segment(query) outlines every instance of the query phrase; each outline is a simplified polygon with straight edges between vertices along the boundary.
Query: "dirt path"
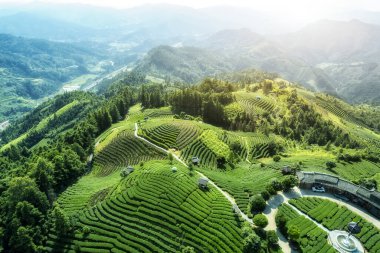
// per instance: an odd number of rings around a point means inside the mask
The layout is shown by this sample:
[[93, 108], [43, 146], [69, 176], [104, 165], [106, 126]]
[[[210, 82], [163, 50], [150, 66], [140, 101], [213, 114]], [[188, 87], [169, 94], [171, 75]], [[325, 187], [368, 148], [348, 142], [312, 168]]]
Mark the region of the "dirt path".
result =
[[[200, 176], [208, 179], [210, 184], [214, 186], [219, 192], [221, 192], [232, 205], [235, 210], [241, 215], [243, 219], [253, 225], [253, 221], [244, 213], [243, 213], [237, 205], [233, 197], [219, 187], [211, 180], [205, 176], [205, 175], [198, 171], [196, 171]], [[142, 140], [158, 149], [167, 154], [171, 153], [167, 150], [153, 143], [138, 135], [138, 125], [139, 124], [135, 123], [135, 129], [134, 133], [135, 137], [141, 140]], [[175, 159], [186, 167], [188, 167], [188, 165], [176, 155], [172, 153], [172, 154]]]

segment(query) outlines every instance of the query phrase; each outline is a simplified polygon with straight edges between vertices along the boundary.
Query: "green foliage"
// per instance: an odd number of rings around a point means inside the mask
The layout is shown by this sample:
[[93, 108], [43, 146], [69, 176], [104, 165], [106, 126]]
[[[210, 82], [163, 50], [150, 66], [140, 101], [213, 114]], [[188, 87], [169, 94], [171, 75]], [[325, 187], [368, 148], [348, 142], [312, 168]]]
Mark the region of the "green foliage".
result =
[[296, 226], [294, 225], [292, 225], [288, 227], [288, 231], [287, 232], [289, 239], [293, 241], [297, 241], [299, 238], [301, 233], [300, 229]]
[[268, 224], [268, 220], [266, 216], [262, 214], [256, 214], [253, 219], [254, 224], [259, 227], [261, 228], [265, 228]]
[[281, 159], [282, 158], [278, 155], [275, 155], [273, 158], [274, 163], [275, 162], [279, 162]]
[[273, 230], [269, 230], [267, 233], [267, 238], [268, 242], [271, 247], [277, 247], [278, 245], [279, 239], [276, 233], [277, 232]]
[[70, 229], [70, 223], [68, 218], [65, 213], [60, 207], [59, 205], [55, 205], [55, 206], [52, 212], [53, 212], [54, 228], [58, 236], [62, 236], [67, 234], [67, 233]]
[[69, 249], [79, 246], [95, 253], [99, 248], [106, 252], [116, 248], [122, 251], [132, 251], [139, 250], [153, 252], [178, 252], [182, 245], [192, 247], [197, 252], [213, 251], [220, 252], [242, 252], [243, 244], [243, 239], [241, 235], [241, 221], [237, 219], [231, 209], [230, 204], [218, 190], [211, 186], [208, 191], [202, 191], [198, 186], [198, 177], [188, 177], [186, 168], [180, 164], [174, 164], [179, 170], [173, 174], [167, 161], [150, 161], [145, 163], [144, 168], [136, 170], [129, 176], [120, 182], [118, 186], [119, 190], [95, 206], [87, 209], [80, 213], [77, 226], [82, 227], [87, 226], [91, 231], [90, 235], [83, 237], [83, 231], [75, 231], [73, 235], [58, 236], [51, 231], [47, 245], [47, 250], [51, 251], [57, 246]]
[[249, 203], [252, 212], [260, 212], [264, 211], [264, 210], [266, 206], [266, 202], [264, 198], [260, 195], [255, 195], [250, 198]]
[[331, 161], [327, 161], [329, 162], [326, 162], [326, 165], [327, 169], [331, 170], [336, 167], [336, 163]]
[[253, 233], [252, 233], [248, 235], [248, 236], [244, 238], [243, 245], [243, 252], [250, 253], [254, 253], [259, 251], [261, 247], [261, 242], [259, 236]]
[[291, 231], [293, 240], [298, 236], [297, 242], [300, 247], [302, 252], [326, 252], [331, 253], [335, 252], [332, 246], [328, 243], [327, 238], [328, 235], [314, 223], [310, 220], [297, 213], [294, 209], [287, 205], [285, 204], [280, 206], [276, 215], [276, 223], [282, 233], [286, 236], [291, 236], [286, 234]]
[[194, 248], [190, 246], [187, 246], [182, 249], [182, 253], [195, 253], [195, 249]]
[[270, 199], [271, 195], [268, 191], [265, 190], [260, 193], [264, 200], [268, 201]]
[[282, 183], [282, 187], [285, 192], [289, 191], [290, 189], [299, 185], [299, 181], [297, 177], [293, 175], [288, 175], [283, 178], [281, 182]]

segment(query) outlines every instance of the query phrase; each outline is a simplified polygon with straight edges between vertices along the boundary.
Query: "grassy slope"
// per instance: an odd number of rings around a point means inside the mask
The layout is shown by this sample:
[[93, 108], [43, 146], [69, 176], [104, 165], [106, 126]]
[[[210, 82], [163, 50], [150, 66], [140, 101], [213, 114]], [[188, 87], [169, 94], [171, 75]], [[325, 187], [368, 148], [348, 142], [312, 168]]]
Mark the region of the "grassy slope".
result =
[[45, 118], [41, 121], [40, 121], [38, 125], [31, 129], [27, 132], [23, 134], [17, 138], [8, 143], [2, 147], [1, 147], [0, 151], [2, 151], [8, 148], [12, 145], [15, 145], [19, 143], [25, 139], [31, 131], [38, 131], [46, 127], [50, 120], [51, 120], [55, 117], [58, 117], [72, 108], [80, 103], [78, 100], [76, 100], [64, 106], [54, 113]]

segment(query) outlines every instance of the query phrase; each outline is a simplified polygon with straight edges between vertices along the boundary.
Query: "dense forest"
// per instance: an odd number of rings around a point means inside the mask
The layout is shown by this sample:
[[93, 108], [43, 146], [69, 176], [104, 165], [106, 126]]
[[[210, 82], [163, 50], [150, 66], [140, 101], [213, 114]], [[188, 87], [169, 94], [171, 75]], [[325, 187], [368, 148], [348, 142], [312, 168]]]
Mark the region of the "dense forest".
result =
[[[27, 133], [26, 138], [16, 145], [12, 145], [0, 153], [0, 222], [0, 236], [4, 250], [8, 252], [29, 252], [42, 251], [42, 246], [47, 232], [52, 225], [60, 229], [63, 233], [68, 232], [71, 223], [59, 208], [54, 208], [54, 202], [56, 196], [89, 170], [91, 165], [88, 159], [94, 147], [94, 138], [117, 121], [122, 120], [131, 105], [135, 103], [136, 96], [134, 92], [127, 87], [111, 87], [109, 93], [101, 97], [82, 92], [66, 93], [43, 104], [34, 111], [27, 115], [12, 127], [2, 133], [3, 140], [12, 139], [19, 135]], [[53, 116], [45, 126], [39, 130], [29, 131], [37, 123], [73, 101], [87, 101], [79, 106], [72, 108], [69, 113], [64, 113], [59, 116]], [[29, 149], [48, 136], [50, 140], [47, 144]], [[67, 122], [73, 122], [59, 132], [55, 131], [58, 127]]]

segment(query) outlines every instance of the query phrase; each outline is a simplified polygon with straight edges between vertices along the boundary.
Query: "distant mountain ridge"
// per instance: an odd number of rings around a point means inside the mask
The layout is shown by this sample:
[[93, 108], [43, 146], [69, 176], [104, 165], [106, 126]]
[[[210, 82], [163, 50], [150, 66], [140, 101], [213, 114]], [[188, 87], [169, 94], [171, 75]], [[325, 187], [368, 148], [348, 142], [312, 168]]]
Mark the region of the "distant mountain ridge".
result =
[[[371, 103], [380, 103], [380, 83], [380, 27], [355, 20], [347, 22], [323, 20], [306, 27], [295, 33], [278, 36], [265, 37], [252, 32], [248, 29], [232, 30], [225, 30], [212, 35], [206, 39], [194, 44], [213, 59], [217, 56], [222, 62], [208, 61], [206, 55], [203, 59], [209, 70], [218, 69], [217, 71], [210, 71], [206, 73], [212, 75], [224, 70], [241, 70], [247, 68], [254, 68], [277, 73], [292, 81], [298, 82], [307, 87], [315, 90], [327, 92], [341, 97], [352, 103], [366, 102]], [[150, 58], [159, 55], [162, 59], [165, 52], [150, 54], [138, 64], [138, 68], [148, 72], [152, 70], [150, 67], [154, 66], [154, 73], [159, 73], [160, 66], [154, 64], [155, 60]], [[184, 48], [171, 48], [171, 57], [182, 55]], [[189, 64], [186, 71], [181, 66], [183, 72], [195, 74], [197, 68]], [[197, 56], [186, 55], [183, 61], [192, 62]], [[173, 74], [178, 75], [178, 71], [174, 70]], [[225, 66], [219, 69], [217, 65]], [[161, 49], [156, 47], [156, 51]], [[169, 75], [166, 70], [165, 75]], [[190, 80], [181, 78], [185, 81]]]
[[53, 94], [59, 90], [62, 84], [82, 75], [89, 74], [102, 58], [101, 54], [96, 53], [89, 48], [80, 47], [76, 45], [65, 43], [51, 42], [46, 40], [28, 39], [4, 34], [0, 34], [0, 98], [2, 106], [0, 109], [0, 119], [10, 119], [34, 107], [37, 100]]

